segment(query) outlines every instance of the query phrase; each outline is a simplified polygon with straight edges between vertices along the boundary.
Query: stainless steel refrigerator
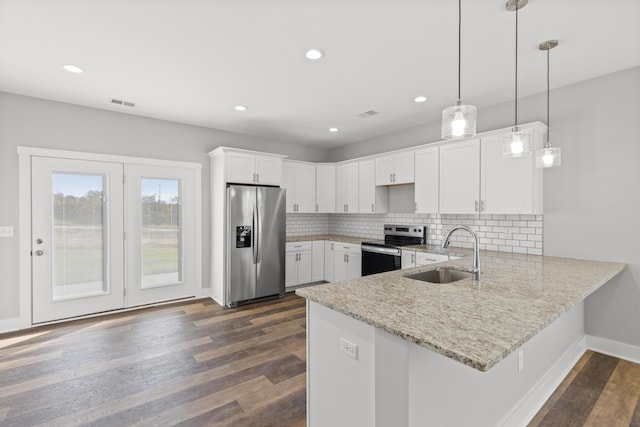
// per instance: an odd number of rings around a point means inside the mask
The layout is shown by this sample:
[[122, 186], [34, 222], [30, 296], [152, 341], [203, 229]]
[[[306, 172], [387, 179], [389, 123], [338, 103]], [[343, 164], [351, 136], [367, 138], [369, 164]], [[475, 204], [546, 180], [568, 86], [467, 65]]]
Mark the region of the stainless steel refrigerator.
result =
[[285, 291], [286, 202], [284, 188], [232, 185], [227, 188], [227, 263], [225, 289], [227, 306], [234, 307], [241, 303], [273, 296], [283, 296]]

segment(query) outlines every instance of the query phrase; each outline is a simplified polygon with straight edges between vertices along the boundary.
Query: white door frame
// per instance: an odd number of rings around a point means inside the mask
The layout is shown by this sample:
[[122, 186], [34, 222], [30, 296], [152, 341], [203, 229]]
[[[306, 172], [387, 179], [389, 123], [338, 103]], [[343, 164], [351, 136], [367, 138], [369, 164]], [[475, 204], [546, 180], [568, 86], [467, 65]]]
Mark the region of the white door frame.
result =
[[19, 317], [7, 322], [3, 321], [3, 330], [9, 331], [28, 328], [32, 326], [32, 266], [31, 245], [32, 241], [31, 218], [31, 182], [32, 178], [31, 161], [32, 156], [112, 162], [116, 163], [189, 168], [194, 171], [195, 201], [195, 235], [194, 248], [196, 260], [195, 273], [195, 283], [201, 285], [196, 287], [196, 298], [210, 296], [210, 289], [202, 287], [202, 203], [201, 199], [202, 191], [201, 172], [202, 164], [198, 163], [164, 160], [126, 156], [71, 151], [17, 146], [19, 170], [19, 283], [20, 288]]

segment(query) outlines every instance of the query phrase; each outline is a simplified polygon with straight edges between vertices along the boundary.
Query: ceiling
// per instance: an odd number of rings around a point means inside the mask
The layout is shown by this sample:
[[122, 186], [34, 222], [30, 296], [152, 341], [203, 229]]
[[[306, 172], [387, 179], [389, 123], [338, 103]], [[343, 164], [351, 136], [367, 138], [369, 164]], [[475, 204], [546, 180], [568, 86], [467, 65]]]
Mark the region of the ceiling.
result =
[[[457, 99], [457, 1], [449, 0], [0, 0], [0, 90], [80, 105], [329, 148], [439, 120], [443, 109]], [[519, 97], [546, 90], [546, 56], [537, 46], [547, 39], [559, 39], [560, 45], [551, 52], [551, 84], [553, 88], [640, 65], [640, 0], [531, 0], [519, 13]], [[506, 0], [463, 0], [462, 5], [462, 99], [480, 108], [514, 99], [515, 13], [505, 11]], [[313, 46], [327, 53], [319, 62], [305, 59], [305, 51]], [[84, 69], [83, 74], [72, 74], [60, 67], [71, 63]], [[112, 98], [135, 103], [135, 107], [113, 105]], [[380, 113], [363, 119], [357, 114], [371, 109]], [[416, 103], [412, 100], [420, 94], [429, 97], [428, 102]], [[235, 111], [235, 105], [247, 105], [248, 111]], [[336, 133], [328, 132], [330, 126], [340, 128]]]

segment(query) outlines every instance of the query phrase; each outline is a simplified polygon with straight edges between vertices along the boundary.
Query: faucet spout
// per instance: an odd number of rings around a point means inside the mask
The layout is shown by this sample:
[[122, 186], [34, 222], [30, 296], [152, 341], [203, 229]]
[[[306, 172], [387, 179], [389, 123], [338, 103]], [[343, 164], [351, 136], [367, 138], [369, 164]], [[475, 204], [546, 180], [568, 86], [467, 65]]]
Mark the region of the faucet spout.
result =
[[471, 271], [473, 275], [473, 281], [479, 281], [481, 273], [480, 266], [479, 244], [479, 240], [477, 235], [475, 231], [468, 227], [463, 225], [457, 225], [450, 229], [445, 236], [442, 241], [441, 246], [444, 250], [446, 248], [450, 245], [450, 238], [453, 233], [458, 230], [464, 230], [471, 234], [474, 239], [474, 246], [473, 265]]

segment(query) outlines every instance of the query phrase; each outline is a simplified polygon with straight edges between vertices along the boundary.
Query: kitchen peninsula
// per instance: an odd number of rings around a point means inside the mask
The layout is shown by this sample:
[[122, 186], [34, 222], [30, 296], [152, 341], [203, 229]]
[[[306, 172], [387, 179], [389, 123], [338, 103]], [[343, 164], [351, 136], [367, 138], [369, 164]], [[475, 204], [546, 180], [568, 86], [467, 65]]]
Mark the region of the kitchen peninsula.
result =
[[[440, 264], [390, 272], [347, 281], [296, 290], [297, 294], [307, 299], [308, 418], [310, 427], [330, 425], [371, 426], [521, 425], [529, 420], [586, 348], [584, 324], [584, 299], [625, 268], [625, 264], [483, 251], [481, 282], [466, 280], [442, 284], [427, 283], [404, 277], [412, 273], [446, 267], [470, 267], [470, 256]], [[427, 246], [417, 246], [415, 250], [429, 250]]]

